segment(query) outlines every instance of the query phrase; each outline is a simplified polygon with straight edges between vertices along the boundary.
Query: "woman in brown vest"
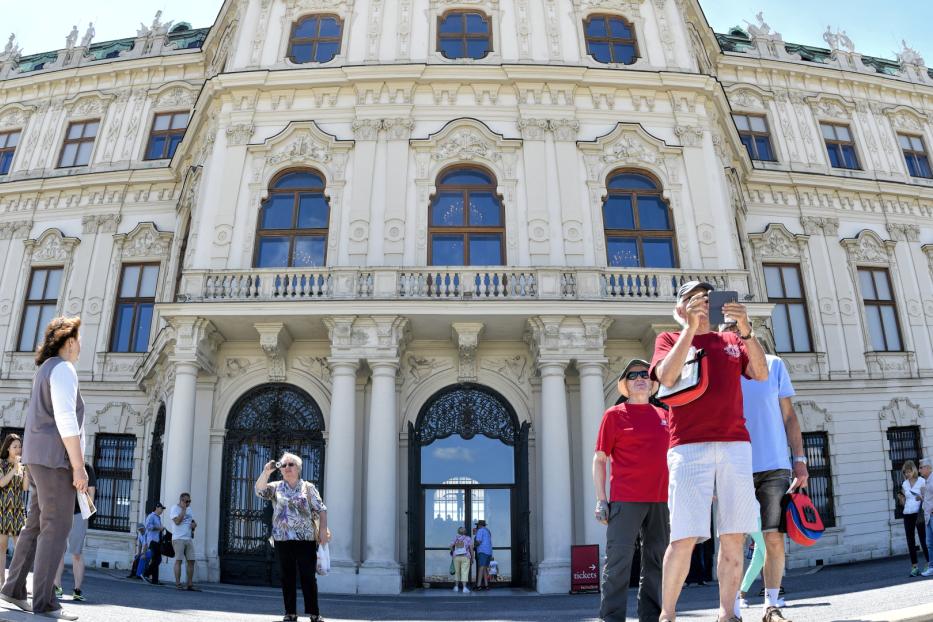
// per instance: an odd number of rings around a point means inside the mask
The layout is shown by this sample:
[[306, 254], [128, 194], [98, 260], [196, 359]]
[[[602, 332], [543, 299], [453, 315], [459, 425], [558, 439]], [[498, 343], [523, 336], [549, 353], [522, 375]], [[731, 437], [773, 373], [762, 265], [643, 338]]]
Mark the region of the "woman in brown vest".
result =
[[[72, 520], [75, 491], [83, 493], [87, 491], [88, 477], [84, 463], [84, 403], [80, 392], [75, 368], [80, 352], [79, 318], [57, 317], [49, 323], [35, 359], [38, 369], [34, 378], [27, 414], [23, 444], [22, 462], [28, 466], [33, 487], [26, 524], [20, 535], [6, 582], [0, 592], [0, 599], [27, 611], [59, 619], [76, 620], [77, 616], [64, 613], [54, 594], [53, 583], [58, 564], [65, 551]], [[33, 602], [27, 601], [26, 580], [29, 570], [33, 570]]]

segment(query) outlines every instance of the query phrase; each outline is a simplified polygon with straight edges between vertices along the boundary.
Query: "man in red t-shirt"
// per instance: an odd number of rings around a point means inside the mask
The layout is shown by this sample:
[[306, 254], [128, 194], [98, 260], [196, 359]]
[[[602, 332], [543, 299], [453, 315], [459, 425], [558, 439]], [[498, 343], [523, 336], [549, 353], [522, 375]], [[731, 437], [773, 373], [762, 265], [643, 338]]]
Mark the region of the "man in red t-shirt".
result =
[[[638, 615], [641, 622], [657, 622], [661, 609], [661, 576], [663, 555], [669, 539], [667, 496], [668, 480], [666, 454], [669, 442], [667, 412], [649, 403], [649, 397], [658, 386], [649, 379], [649, 363], [636, 358], [627, 364], [618, 381], [619, 392], [627, 400], [610, 408], [605, 413], [598, 433], [592, 471], [597, 498], [596, 519], [607, 525], [606, 562], [602, 578], [601, 591], [600, 619], [609, 622], [625, 622], [628, 590], [636, 538], [641, 536], [641, 579], [638, 596]], [[606, 463], [611, 462], [610, 495], [606, 497]]]
[[664, 557], [661, 622], [674, 621], [677, 600], [688, 572], [694, 545], [710, 538], [710, 510], [715, 490], [717, 501], [716, 524], [721, 544], [717, 572], [720, 591], [719, 622], [734, 622], [733, 605], [742, 574], [742, 550], [745, 534], [758, 530], [759, 508], [754, 489], [750, 438], [744, 422], [741, 375], [753, 380], [768, 380], [768, 369], [764, 353], [752, 330], [745, 306], [736, 302], [723, 305], [723, 313], [737, 324], [738, 333], [714, 332], [710, 327], [708, 292], [714, 289], [711, 284], [691, 280], [680, 287], [674, 316], [683, 327], [681, 332], [659, 334], [651, 366], [651, 377], [667, 387], [673, 387], [680, 378], [685, 362], [701, 349], [705, 352], [703, 363], [708, 368], [709, 384], [703, 395], [686, 404], [670, 408], [670, 447], [667, 457], [669, 472], [670, 543]]

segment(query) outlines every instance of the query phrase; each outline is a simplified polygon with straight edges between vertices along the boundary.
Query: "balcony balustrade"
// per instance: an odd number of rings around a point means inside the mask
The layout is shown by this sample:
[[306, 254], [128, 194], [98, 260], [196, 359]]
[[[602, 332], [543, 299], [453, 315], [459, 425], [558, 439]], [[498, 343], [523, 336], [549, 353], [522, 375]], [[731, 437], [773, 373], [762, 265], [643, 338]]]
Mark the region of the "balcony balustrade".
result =
[[313, 300], [520, 300], [673, 301], [680, 285], [691, 280], [707, 281], [721, 289], [737, 290], [741, 299], [749, 292], [748, 272], [739, 270], [708, 270], [629, 268], [534, 268], [482, 267], [367, 268], [335, 267], [227, 270], [189, 270], [184, 272], [178, 298], [180, 302], [213, 302]]

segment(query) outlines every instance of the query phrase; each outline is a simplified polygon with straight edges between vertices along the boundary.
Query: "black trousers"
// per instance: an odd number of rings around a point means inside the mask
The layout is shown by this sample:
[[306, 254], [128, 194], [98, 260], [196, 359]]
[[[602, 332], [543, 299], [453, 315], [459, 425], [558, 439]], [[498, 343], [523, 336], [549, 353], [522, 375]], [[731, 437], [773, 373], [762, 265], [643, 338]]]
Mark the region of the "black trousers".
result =
[[316, 542], [310, 541], [289, 540], [275, 542], [274, 547], [279, 560], [281, 576], [282, 591], [286, 615], [297, 614], [297, 601], [296, 578], [300, 578], [302, 593], [306, 614], [314, 616], [319, 615], [318, 598], [316, 578], [316, 559], [317, 553]]
[[925, 525], [921, 511], [916, 513], [903, 515], [905, 532], [911, 563], [915, 566], [918, 562], [918, 558], [915, 534], [919, 534], [920, 544], [928, 565], [930, 561], [930, 556], [928, 548], [929, 543], [926, 542]]
[[159, 570], [162, 559], [160, 541], [154, 541], [149, 543], [149, 549], [151, 553], [151, 558], [144, 572], [144, 576], [150, 576], [154, 584], [159, 582]]
[[641, 622], [657, 622], [661, 609], [661, 581], [663, 557], [670, 538], [668, 507], [666, 503], [611, 502], [607, 535], [606, 562], [602, 576], [601, 589], [600, 618], [608, 622], [625, 622], [628, 590], [636, 538], [641, 537], [641, 571], [638, 594], [638, 617]]

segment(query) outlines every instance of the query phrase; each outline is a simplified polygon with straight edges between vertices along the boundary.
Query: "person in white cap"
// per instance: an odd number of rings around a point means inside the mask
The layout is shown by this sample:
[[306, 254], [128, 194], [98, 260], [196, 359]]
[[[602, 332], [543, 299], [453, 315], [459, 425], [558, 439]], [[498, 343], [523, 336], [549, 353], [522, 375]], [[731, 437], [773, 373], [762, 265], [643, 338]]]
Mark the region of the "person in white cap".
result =
[[742, 552], [745, 534], [758, 530], [759, 508], [753, 483], [751, 442], [743, 414], [741, 377], [763, 381], [768, 379], [768, 368], [764, 352], [753, 331], [745, 306], [736, 302], [723, 304], [723, 314], [738, 325], [738, 334], [715, 332], [710, 325], [708, 292], [715, 288], [707, 282], [691, 281], [680, 286], [673, 315], [683, 328], [680, 332], [662, 332], [656, 340], [651, 370], [652, 377], [666, 387], [674, 387], [679, 380], [692, 348], [704, 350], [702, 364], [707, 367], [709, 382], [705, 391], [688, 403], [671, 407], [669, 416], [671, 439], [668, 460], [669, 473], [670, 543], [664, 556], [661, 622], [674, 622], [678, 598], [689, 570], [691, 555], [695, 544], [709, 539], [712, 500], [716, 493], [716, 522], [720, 545], [717, 573], [719, 581], [719, 622], [740, 622], [734, 614], [734, 603], [742, 575]]
[[[933, 483], [931, 483], [930, 478], [933, 473], [933, 468], [929, 459], [921, 459], [919, 462], [919, 472], [925, 483], [921, 490], [922, 508], [925, 520], [925, 529], [926, 541], [929, 548], [933, 544], [933, 522], [930, 521], [933, 516]], [[933, 576], [933, 561], [928, 560], [928, 567], [920, 574], [925, 577]]]

